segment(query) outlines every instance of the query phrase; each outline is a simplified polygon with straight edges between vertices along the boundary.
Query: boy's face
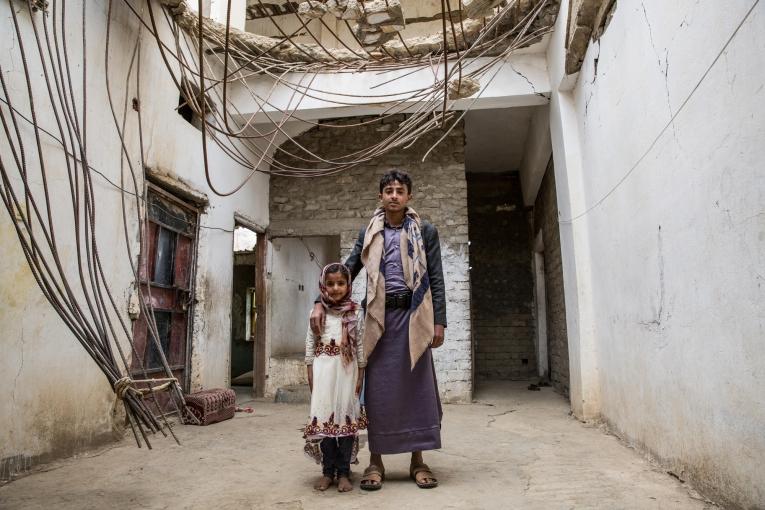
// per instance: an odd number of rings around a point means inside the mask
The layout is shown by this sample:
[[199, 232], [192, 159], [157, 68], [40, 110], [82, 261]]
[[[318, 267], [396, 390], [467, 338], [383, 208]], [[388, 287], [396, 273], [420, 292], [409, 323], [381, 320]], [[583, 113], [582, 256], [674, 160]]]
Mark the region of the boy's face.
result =
[[344, 275], [338, 272], [339, 273], [331, 273], [326, 275], [324, 284], [327, 290], [327, 293], [333, 301], [339, 301], [345, 296], [348, 290], [348, 283]]
[[384, 210], [392, 213], [402, 211], [405, 209], [412, 196], [406, 186], [398, 181], [394, 181], [385, 185], [385, 186], [379, 196]]

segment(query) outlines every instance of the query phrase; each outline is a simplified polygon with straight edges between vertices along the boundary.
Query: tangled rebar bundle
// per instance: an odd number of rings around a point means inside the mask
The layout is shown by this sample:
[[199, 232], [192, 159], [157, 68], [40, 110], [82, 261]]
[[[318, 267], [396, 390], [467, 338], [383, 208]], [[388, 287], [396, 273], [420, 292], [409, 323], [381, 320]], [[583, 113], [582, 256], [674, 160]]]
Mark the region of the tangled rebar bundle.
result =
[[[551, 30], [558, 4], [554, 0], [489, 2], [459, 0], [453, 12], [449, 0], [441, 0], [441, 33], [406, 39], [401, 34], [403, 19], [398, 0], [304, 2], [296, 9], [291, 1], [286, 4], [298, 22], [299, 30], [288, 33], [272, 15], [267, 17], [282, 37], [268, 37], [230, 28], [231, 0], [225, 25], [201, 16], [203, 0], [192, 10], [185, 0], [122, 0], [157, 50], [180, 96], [199, 122], [204, 170], [211, 191], [225, 197], [241, 189], [256, 172], [304, 178], [333, 174], [369, 161], [393, 149], [408, 146], [434, 128], [448, 133], [466, 114], [452, 109], [454, 101], [478, 96], [513, 51], [533, 43]], [[101, 143], [98, 134], [109, 126], [89, 126], [84, 113], [90, 108], [108, 108], [120, 143], [120, 183], [110, 182], [119, 192], [126, 257], [136, 283], [139, 279], [139, 262], [146, 250], [147, 190], [143, 173], [145, 152], [141, 112], [140, 67], [141, 37], [130, 55], [128, 77], [136, 75], [134, 99], [126, 93], [120, 106], [114, 96], [109, 65], [114, 51], [126, 51], [111, 44], [115, 0], [108, 0], [103, 58], [106, 104], [93, 105], [87, 87], [92, 28], [88, 26], [90, 4], [84, 0], [76, 13], [65, 0], [31, 1], [6, 0], [16, 42], [10, 50], [21, 62], [25, 85], [22, 90], [9, 85], [0, 66], [0, 122], [3, 128], [0, 157], [1, 196], [29, 267], [43, 295], [101, 370], [122, 402], [137, 442], [150, 445], [148, 433], [172, 431], [156, 399], [145, 396], [167, 391], [176, 413], [184, 414], [183, 394], [161, 347], [152, 302], [137, 291], [138, 303], [164, 371], [160, 379], [150, 379], [105, 271], [97, 233], [99, 201], [93, 175], [106, 176], [91, 165], [92, 145]], [[385, 104], [379, 117], [354, 123], [326, 124], [330, 129], [350, 129], [406, 112], [406, 119], [375, 144], [329, 159], [302, 146], [284, 128], [289, 121], [317, 126], [318, 122], [300, 117], [301, 103], [307, 96], [334, 105]], [[313, 86], [319, 74], [402, 71], [397, 78], [376, 84], [380, 86], [423, 69], [432, 70], [432, 80], [412, 90], [357, 95]], [[217, 189], [208, 161], [208, 143], [212, 141], [237, 164], [249, 169], [249, 176], [228, 190]], [[124, 134], [128, 109], [135, 111], [138, 129], [138, 158], [130, 150]], [[356, 40], [351, 45], [320, 18], [334, 13]], [[51, 168], [65, 167], [67, 196], [61, 196], [50, 180]], [[313, 18], [338, 42], [336, 47], [327, 47], [309, 29]], [[244, 114], [231, 99], [232, 86], [251, 101], [254, 108]], [[290, 91], [288, 107], [281, 106], [272, 98], [276, 89]], [[271, 90], [265, 95], [250, 86], [255, 80], [269, 80]], [[64, 246], [75, 248], [74, 271], [61, 254]], [[374, 9], [391, 9], [391, 2], [399, 6], [393, 16], [370, 16]], [[51, 156], [50, 144], [63, 150], [63, 157]], [[144, 379], [133, 381], [136, 361]], [[314, 43], [297, 42], [299, 34], [307, 34]], [[136, 224], [138, 233], [138, 251], [133, 250]], [[301, 164], [286, 164], [280, 153]], [[45, 128], [40, 113], [55, 126]]]
[[[169, 71], [171, 60], [178, 63], [180, 76], [175, 80], [186, 102], [200, 119], [205, 119], [202, 128], [203, 151], [209, 137], [240, 164], [256, 171], [267, 165], [271, 174], [298, 177], [315, 177], [339, 172], [371, 160], [388, 151], [413, 144], [422, 134], [437, 128], [451, 130], [464, 116], [469, 106], [459, 116], [451, 107], [456, 100], [479, 95], [479, 84], [488, 85], [502, 68], [502, 64], [512, 52], [540, 40], [552, 28], [558, 3], [551, 0], [504, 2], [479, 19], [455, 19], [448, 0], [441, 0], [442, 33], [412, 38], [408, 41], [402, 37], [385, 42], [372, 51], [356, 37], [357, 30], [349, 28], [359, 48], [355, 50], [324, 22], [322, 26], [343, 48], [327, 48], [312, 32], [298, 13], [293, 12], [300, 22], [298, 31], [288, 34], [270, 17], [283, 37], [275, 39], [230, 28], [230, 1], [226, 25], [197, 15], [202, 6], [201, 0], [196, 12], [183, 0], [161, 0], [168, 10], [176, 40], [176, 52], [162, 50]], [[290, 120], [312, 125], [319, 124], [299, 116], [300, 104], [307, 97], [338, 106], [352, 106], [360, 103], [386, 105], [379, 118], [364, 122], [373, 123], [402, 112], [408, 113], [407, 119], [375, 145], [357, 149], [339, 158], [327, 159], [296, 144], [301, 153], [286, 154], [306, 164], [299, 166], [285, 164], [277, 155], [285, 151], [279, 141], [295, 141], [283, 127]], [[325, 90], [312, 85], [316, 77], [324, 73], [384, 72], [410, 68], [409, 72], [371, 87], [382, 86], [422, 69], [433, 69], [433, 80], [415, 89], [386, 93], [350, 94], [340, 90]], [[228, 91], [233, 85], [245, 91], [256, 107], [245, 116], [230, 99]], [[291, 91], [290, 108], [282, 108], [271, 98], [278, 87]], [[249, 87], [248, 79], [269, 79], [273, 84], [266, 96]], [[299, 30], [309, 34], [315, 43], [295, 42]], [[259, 114], [268, 119], [267, 127], [254, 123]], [[361, 124], [350, 124], [330, 127], [334, 129], [352, 129]], [[151, 9], [151, 33], [159, 33]], [[226, 196], [242, 188], [243, 183], [230, 191], [219, 193]], [[216, 190], [208, 171], [208, 184]], [[466, 65], [483, 57], [478, 65]], [[443, 75], [435, 75], [438, 68], [443, 68]], [[463, 12], [461, 0], [458, 15]]]

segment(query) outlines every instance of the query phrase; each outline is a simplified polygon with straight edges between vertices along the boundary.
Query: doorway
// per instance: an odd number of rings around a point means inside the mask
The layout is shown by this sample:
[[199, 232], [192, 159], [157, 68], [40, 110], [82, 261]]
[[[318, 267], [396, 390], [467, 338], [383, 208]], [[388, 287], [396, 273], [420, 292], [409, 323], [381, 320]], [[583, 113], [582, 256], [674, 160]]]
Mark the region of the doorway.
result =
[[[139, 379], [165, 377], [167, 369], [180, 382], [184, 391], [189, 391], [189, 360], [194, 300], [194, 282], [199, 212], [195, 207], [162, 189], [150, 184], [147, 195], [147, 210], [148, 220], [144, 225], [144, 245], [139, 264], [139, 287], [143, 300], [147, 305], [133, 325], [135, 352], [132, 360], [131, 375]], [[163, 412], [173, 411], [168, 394], [161, 392], [155, 395]]]
[[562, 257], [560, 241], [560, 231], [555, 178], [552, 158], [550, 158], [533, 208], [533, 227], [536, 234], [532, 249], [536, 261], [535, 266], [537, 322], [539, 345], [546, 349], [546, 358], [540, 368], [546, 368], [549, 382], [558, 393], [568, 397], [570, 384], [569, 375], [569, 360], [566, 318], [566, 309], [562, 265]]
[[265, 390], [266, 371], [265, 336], [267, 315], [265, 311], [266, 287], [266, 237], [263, 232], [259, 232], [237, 220], [234, 231], [233, 242], [233, 270], [231, 322], [230, 385], [241, 390], [242, 394], [262, 397]]
[[231, 339], [230, 376], [231, 386], [246, 386], [250, 387], [254, 385], [254, 348], [258, 316], [257, 301], [257, 255], [256, 251], [257, 243], [257, 233], [243, 225], [236, 224], [233, 238], [234, 248], [233, 286], [231, 320], [232, 324]]
[[533, 305], [534, 294], [531, 253], [528, 248], [530, 233], [528, 214], [524, 206], [518, 172], [492, 173], [469, 173], [467, 174], [468, 192], [468, 216], [471, 244], [470, 248], [472, 321], [476, 385], [480, 388], [482, 382], [505, 380], [524, 380], [533, 377], [537, 370]]

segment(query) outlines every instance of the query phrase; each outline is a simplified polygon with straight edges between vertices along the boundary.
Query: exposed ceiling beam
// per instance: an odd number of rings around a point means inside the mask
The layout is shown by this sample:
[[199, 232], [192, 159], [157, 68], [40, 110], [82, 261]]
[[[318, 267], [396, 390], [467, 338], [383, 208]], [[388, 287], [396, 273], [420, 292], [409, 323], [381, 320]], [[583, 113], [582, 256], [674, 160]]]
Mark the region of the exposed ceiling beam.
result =
[[[288, 15], [294, 15], [298, 8], [299, 2], [289, 1], [281, 3], [267, 2], [252, 2], [248, 5], [246, 19], [250, 21]], [[440, 11], [428, 16], [422, 16], [407, 18], [405, 20], [407, 24], [422, 23], [441, 20], [443, 16]], [[461, 11], [455, 9], [451, 11], [451, 20], [456, 23], [460, 21], [461, 15]]]

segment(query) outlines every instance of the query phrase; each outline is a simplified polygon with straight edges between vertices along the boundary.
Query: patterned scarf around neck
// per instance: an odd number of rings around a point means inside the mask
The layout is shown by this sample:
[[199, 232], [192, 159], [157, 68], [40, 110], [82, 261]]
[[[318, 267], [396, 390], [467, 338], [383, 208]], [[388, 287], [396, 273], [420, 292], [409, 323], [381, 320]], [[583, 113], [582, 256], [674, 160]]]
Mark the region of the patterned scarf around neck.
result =
[[[427, 266], [426, 252], [420, 227], [421, 221], [415, 210], [410, 207], [406, 211], [400, 241], [403, 272], [407, 286], [412, 292], [409, 327], [409, 345], [411, 370], [430, 345], [434, 335], [434, 315], [431, 291]], [[361, 255], [362, 261], [367, 271], [367, 303], [365, 327], [363, 337], [365, 357], [368, 359], [385, 330], [385, 275], [381, 269], [383, 265], [385, 211], [379, 207], [375, 212], [367, 228]]]
[[346, 266], [340, 264], [342, 268], [341, 272], [348, 283], [347, 293], [339, 301], [334, 301], [329, 295], [324, 282], [327, 275], [327, 270], [332, 266], [337, 264], [328, 264], [322, 270], [319, 283], [321, 302], [325, 309], [334, 311], [342, 314], [342, 336], [339, 344], [343, 366], [348, 367], [353, 359], [356, 351], [357, 341], [357, 318], [356, 311], [359, 305], [352, 300], [352, 289], [351, 276], [350, 272]]

